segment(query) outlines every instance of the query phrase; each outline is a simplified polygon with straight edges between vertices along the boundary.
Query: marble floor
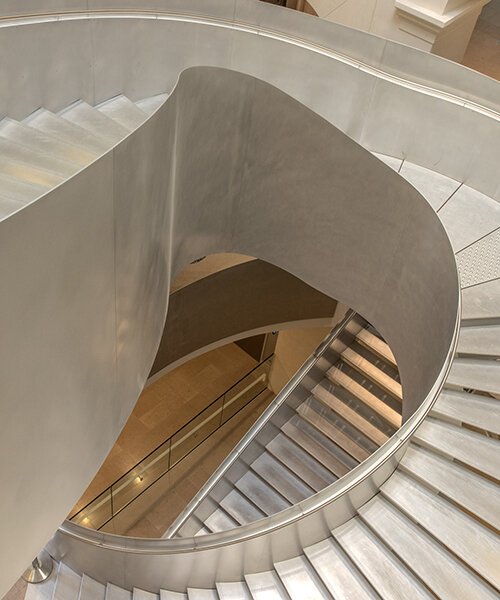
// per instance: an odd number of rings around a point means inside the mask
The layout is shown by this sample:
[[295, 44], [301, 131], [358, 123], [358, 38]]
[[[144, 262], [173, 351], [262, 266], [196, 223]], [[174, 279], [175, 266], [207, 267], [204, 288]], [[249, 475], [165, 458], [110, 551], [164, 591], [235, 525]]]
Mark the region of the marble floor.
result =
[[500, 0], [491, 0], [488, 4], [484, 6], [473, 33], [462, 63], [466, 66], [498, 80], [500, 80]]

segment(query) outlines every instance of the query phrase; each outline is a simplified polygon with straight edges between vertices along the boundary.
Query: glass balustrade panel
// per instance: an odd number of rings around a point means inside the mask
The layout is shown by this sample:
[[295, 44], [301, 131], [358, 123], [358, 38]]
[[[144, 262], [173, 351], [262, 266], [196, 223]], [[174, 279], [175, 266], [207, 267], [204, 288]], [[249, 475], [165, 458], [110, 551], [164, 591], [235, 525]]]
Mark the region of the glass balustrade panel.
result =
[[226, 422], [249, 403], [253, 399], [267, 389], [268, 382], [271, 363], [271, 358], [269, 358], [250, 373], [243, 379], [227, 391], [224, 396], [224, 404], [222, 412], [221, 424]]
[[171, 466], [173, 466], [181, 460], [202, 442], [210, 436], [220, 426], [223, 397], [220, 397], [192, 420], [188, 423], [171, 438]]
[[168, 440], [149, 455], [131, 471], [116, 482], [112, 487], [113, 510], [115, 515], [132, 501], [170, 469], [170, 444], [171, 440]]
[[98, 496], [88, 505], [75, 515], [71, 520], [77, 524], [92, 529], [97, 530], [113, 516], [111, 493], [110, 487]]

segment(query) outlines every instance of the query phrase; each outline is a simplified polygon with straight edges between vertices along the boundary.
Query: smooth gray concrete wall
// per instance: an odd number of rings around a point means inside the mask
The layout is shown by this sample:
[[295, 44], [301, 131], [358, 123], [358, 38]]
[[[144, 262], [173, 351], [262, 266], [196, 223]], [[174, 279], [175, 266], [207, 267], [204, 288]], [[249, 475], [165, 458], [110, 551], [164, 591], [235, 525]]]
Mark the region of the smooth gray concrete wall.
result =
[[169, 306], [164, 330], [150, 376], [198, 350], [209, 346], [221, 340], [242, 335], [246, 332], [289, 322], [333, 317], [336, 301], [312, 288], [291, 274], [261, 260], [254, 260], [225, 269], [182, 288], [169, 296]]
[[7, 422], [0, 443], [0, 481], [19, 482], [0, 498], [3, 560], [0, 590], [6, 590], [51, 535], [79, 497], [108, 453], [133, 407], [154, 361], [164, 324], [172, 276], [198, 256], [221, 252], [235, 252], [258, 257], [291, 273], [312, 287], [353, 307], [376, 326], [393, 349], [399, 363], [405, 395], [405, 418], [418, 406], [434, 382], [450, 346], [456, 318], [458, 284], [454, 256], [445, 232], [432, 208], [406, 181], [315, 113], [267, 83], [233, 71], [199, 67], [184, 72], [174, 93], [150, 119], [111, 151], [47, 195], [0, 224], [0, 275], [3, 287], [0, 302], [1, 353], [0, 370], [2, 413]]
[[[249, 0], [150, 0], [146, 3], [135, 0], [6, 0], [0, 8], [0, 14], [9, 15], [53, 12], [52, 22], [34, 23], [13, 27], [9, 21], [0, 21], [1, 78], [10, 83], [0, 89], [0, 114], [20, 119], [42, 105], [56, 111], [81, 98], [95, 104], [122, 92], [134, 99], [174, 89], [179, 73], [186, 68], [199, 65], [226, 67], [250, 74], [277, 86], [328, 120], [368, 149], [403, 158], [461, 181], [492, 197], [500, 199], [500, 187], [497, 174], [497, 158], [500, 153], [500, 95], [498, 82], [439, 57], [300, 13]], [[465, 104], [469, 101], [495, 111], [494, 117]], [[80, 11], [63, 21], [64, 11]], [[115, 11], [113, 18], [95, 11]], [[446, 99], [441, 92], [453, 95]]]

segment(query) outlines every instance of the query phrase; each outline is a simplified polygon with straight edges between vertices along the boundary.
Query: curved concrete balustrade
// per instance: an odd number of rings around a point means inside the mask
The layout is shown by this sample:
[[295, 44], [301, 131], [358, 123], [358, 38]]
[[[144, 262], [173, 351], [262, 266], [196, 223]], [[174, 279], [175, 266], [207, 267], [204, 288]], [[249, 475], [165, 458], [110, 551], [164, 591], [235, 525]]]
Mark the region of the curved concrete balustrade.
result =
[[[456, 320], [457, 288], [454, 258], [445, 233], [431, 209], [410, 186], [323, 120], [322, 116], [367, 148], [433, 167], [493, 197], [499, 197], [496, 163], [500, 141], [496, 82], [431, 56], [317, 20], [250, 2], [182, 3], [166, 0], [149, 8], [126, 7], [120, 14], [92, 11], [124, 9], [122, 2], [59, 2], [50, 15], [1, 20], [0, 43], [4, 45], [3, 77], [13, 83], [0, 91], [1, 113], [20, 118], [42, 105], [57, 110], [81, 97], [93, 104], [123, 91], [133, 98], [172, 90], [183, 67], [209, 63], [253, 74], [291, 94], [321, 116], [317, 116], [264, 83], [225, 71], [194, 69], [183, 74], [173, 95], [143, 126], [86, 169], [1, 224], [2, 326], [2, 411], [8, 418], [1, 449], [11, 461], [2, 465], [1, 480], [18, 481], [16, 497], [2, 498], [2, 533], [9, 550], [1, 586], [7, 587], [47, 540], [96, 471], [126, 419], [151, 367], [165, 315], [169, 281], [188, 261], [209, 252], [232, 251], [258, 256], [286, 269], [323, 292], [347, 302], [373, 322], [395, 350], [405, 388], [407, 417], [432, 387], [449, 352]], [[38, 3], [22, 1], [1, 6], [4, 16], [41, 12]], [[191, 553], [177, 570], [179, 584], [196, 562]], [[119, 573], [127, 562], [121, 552], [108, 565]], [[311, 536], [320, 535], [328, 525], [320, 515]], [[219, 554], [206, 554], [206, 575]], [[259, 562], [251, 551], [244, 560]], [[373, 493], [380, 482], [369, 482]]]
[[[80, 98], [94, 105], [122, 92], [133, 100], [172, 90], [182, 69], [195, 65], [210, 65], [229, 68], [255, 76], [274, 85], [311, 108], [367, 148], [390, 156], [403, 158], [468, 184], [489, 196], [499, 198], [500, 190], [496, 176], [496, 157], [500, 152], [498, 82], [440, 57], [294, 11], [280, 11], [266, 3], [249, 0], [150, 0], [146, 5], [129, 0], [58, 0], [45, 7], [36, 0], [7, 0], [0, 9], [1, 54], [10, 58], [2, 63], [2, 76], [11, 84], [0, 90], [0, 113], [21, 119], [41, 106], [56, 111]], [[471, 138], [478, 140], [472, 152], [468, 145]], [[38, 51], [42, 40], [44, 52]]]
[[[270, 85], [236, 72], [212, 68], [194, 68], [183, 73], [174, 92], [150, 119], [107, 154], [58, 187], [2, 223], [2, 228], [3, 336], [2, 384], [6, 389], [4, 409], [11, 420], [23, 418], [22, 432], [13, 426], [2, 439], [2, 452], [11, 456], [4, 475], [24, 473], [42, 448], [45, 462], [26, 483], [26, 497], [2, 498], [6, 536], [16, 548], [8, 573], [15, 573], [51, 534], [74, 503], [108, 451], [138, 397], [153, 360], [163, 328], [171, 274], [200, 255], [225, 251], [257, 256], [291, 272], [314, 287], [356, 308], [376, 325], [395, 350], [405, 391], [405, 419], [415, 410], [433, 386], [449, 353], [457, 322], [458, 287], [454, 256], [446, 234], [428, 203], [398, 175], [319, 116]], [[40, 517], [20, 531], [21, 518], [37, 510]], [[25, 339], [27, 324], [32, 338]], [[31, 376], [22, 378], [21, 369]]]

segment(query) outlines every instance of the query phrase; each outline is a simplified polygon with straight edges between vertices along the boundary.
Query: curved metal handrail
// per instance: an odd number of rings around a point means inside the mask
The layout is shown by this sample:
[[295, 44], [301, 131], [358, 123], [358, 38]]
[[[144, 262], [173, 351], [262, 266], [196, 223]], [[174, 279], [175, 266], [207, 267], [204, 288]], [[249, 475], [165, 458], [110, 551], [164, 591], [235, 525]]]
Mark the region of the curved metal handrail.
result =
[[368, 63], [351, 57], [326, 46], [308, 41], [306, 39], [262, 26], [209, 16], [163, 10], [116, 9], [112, 10], [96, 9], [35, 13], [11, 16], [0, 16], [0, 28], [41, 23], [94, 19], [120, 18], [125, 19], [133, 18], [138, 19], [173, 21], [201, 24], [216, 27], [232, 29], [277, 40], [323, 55], [378, 78], [422, 94], [440, 99], [484, 115], [500, 122], [500, 112], [475, 102], [454, 94], [398, 76]]
[[[91, 530], [67, 521], [62, 524], [59, 531], [82, 542], [120, 552], [148, 555], [164, 555], [185, 553], [190, 551], [215, 549], [263, 536], [292, 524], [322, 509], [348, 493], [378, 470], [394, 457], [397, 452], [401, 451], [426, 417], [436, 401], [444, 385], [452, 365], [458, 342], [460, 327], [461, 303], [460, 289], [458, 285], [457, 294], [457, 309], [453, 334], [448, 353], [433, 386], [420, 406], [415, 412], [388, 441], [364, 461], [343, 477], [314, 495], [295, 505], [268, 517], [230, 530], [193, 537], [169, 539], [134, 538]], [[303, 373], [310, 361], [315, 361], [314, 353], [296, 375]], [[323, 350], [322, 345], [318, 349], [319, 353]], [[459, 279], [457, 270], [457, 283]]]
[[[110, 513], [96, 529], [100, 530], [138, 498], [154, 485], [182, 461], [211, 435], [217, 431], [264, 392], [267, 387], [256, 393], [232, 414], [224, 420], [224, 411], [243, 393], [247, 391], [255, 383], [266, 379], [265, 373], [252, 381], [244, 390], [235, 395], [226, 403], [225, 398], [233, 390], [265, 365], [270, 363], [273, 353], [258, 364], [211, 402], [165, 440], [158, 445], [132, 467], [76, 512], [67, 518], [70, 522], [81, 522], [90, 517], [93, 512], [109, 502], [111, 506]], [[162, 460], [166, 463], [163, 470], [149, 482], [118, 508], [113, 507], [113, 495], [119, 493], [120, 485], [124, 488], [128, 485], [138, 476], [147, 477], [147, 472], [152, 466]], [[202, 425], [220, 413], [220, 420], [215, 429], [197, 439], [184, 455], [178, 456], [175, 462], [171, 462], [172, 452], [188, 438], [200, 429]], [[193, 429], [189, 430], [191, 424], [198, 421], [203, 414], [207, 414], [206, 420]], [[163, 453], [158, 456], [158, 451], [163, 449]], [[96, 504], [94, 511], [90, 509]], [[180, 437], [185, 430], [184, 436]]]
[[341, 321], [337, 324], [289, 381], [229, 454], [204, 485], [175, 520], [169, 528], [163, 538], [170, 539], [186, 521], [199, 504], [206, 498], [211, 491], [259, 432], [269, 421], [275, 413], [287, 400], [306, 375], [308, 374], [335, 339], [341, 334], [356, 315], [355, 311], [349, 310]]
[[[314, 495], [299, 503], [274, 515], [235, 529], [193, 538], [160, 539], [132, 538], [94, 531], [67, 521], [60, 526], [60, 532], [89, 544], [121, 552], [141, 554], [175, 554], [196, 550], [217, 548], [261, 536], [289, 525], [325, 507], [352, 490], [390, 460], [398, 452], [402, 449], [429, 412], [441, 391], [451, 367], [457, 344], [460, 324], [460, 292], [458, 288], [457, 293], [458, 299], [454, 330], [448, 353], [434, 384], [419, 408], [393, 436], [367, 459], [343, 477]], [[223, 19], [169, 11], [150, 11], [129, 9], [121, 11], [88, 9], [83, 11], [72, 11], [0, 17], [0, 28], [24, 24], [96, 18], [136, 18], [190, 22], [233, 29], [282, 41], [328, 57], [378, 78], [422, 94], [432, 96], [479, 113], [500, 122], [500, 112], [491, 109], [456, 95], [397, 76], [369, 64], [326, 47], [289, 34], [260, 26]], [[283, 391], [287, 396], [296, 385], [293, 378]], [[296, 376], [302, 378], [309, 363], [307, 360]], [[241, 452], [243, 448], [233, 457], [233, 461]], [[309, 360], [316, 362], [314, 355]]]
[[[306, 527], [311, 521], [307, 516], [318, 512], [318, 521], [325, 520], [325, 515], [331, 514], [335, 509], [321, 510], [348, 493], [387, 463], [390, 463], [384, 470], [392, 468], [391, 457], [402, 454], [405, 444], [427, 414], [440, 391], [451, 365], [458, 337], [459, 315], [458, 309], [451, 344], [438, 376], [424, 402], [413, 416], [387, 445], [393, 447], [392, 453], [383, 447], [384, 452], [376, 453], [361, 465], [362, 469], [352, 470], [335, 489], [325, 489], [317, 495], [287, 511], [241, 528], [236, 536], [234, 530], [202, 537], [171, 540], [152, 540], [125, 538], [108, 534], [98, 534], [77, 526], [69, 527], [65, 524], [61, 529], [63, 535], [75, 537], [75, 547], [81, 547], [85, 544], [90, 544], [89, 551], [101, 558], [101, 550], [115, 550], [120, 553], [129, 553], [131, 561], [135, 561], [134, 554], [141, 555], [153, 554], [160, 555], [187, 553], [193, 550], [199, 550], [229, 546], [240, 540], [262, 537], [268, 532], [287, 527], [292, 523], [304, 523]], [[478, 105], [478, 111], [474, 104], [457, 96], [415, 83], [385, 72], [369, 65], [365, 68], [366, 63], [353, 59], [343, 60], [342, 55], [327, 48], [324, 53], [322, 45], [298, 41], [293, 35], [268, 33], [257, 24], [251, 32], [247, 25], [241, 25], [228, 21], [226, 26], [221, 19], [219, 26], [234, 30], [239, 28], [249, 33], [275, 39], [291, 45], [301, 46], [305, 51], [309, 51], [329, 57], [335, 62], [344, 63], [354, 70], [365, 72], [381, 81], [386, 80], [396, 86], [400, 86], [400, 91], [413, 90], [416, 94], [432, 96], [441, 101], [450, 103], [449, 111], [458, 106], [480, 113], [487, 118], [493, 118], [492, 127], [500, 120], [496, 102], [489, 102], [494, 110]], [[93, 15], [89, 10], [77, 15], [68, 13], [61, 20], [91, 19]], [[123, 18], [137, 17], [129, 11]], [[171, 18], [163, 16], [159, 17], [149, 16], [148, 19]], [[414, 425], [413, 429], [405, 428], [413, 420]], [[101, 18], [108, 18], [113, 14], [107, 13]], [[189, 556], [189, 561], [196, 555], [196, 551]], [[51, 16], [46, 21], [58, 21]], [[68, 537], [63, 544], [71, 543]], [[8, 26], [7, 19], [2, 23]], [[118, 562], [123, 561], [121, 555]], [[194, 16], [189, 16], [194, 22]], [[289, 529], [294, 533], [294, 527]], [[457, 86], [451, 85], [452, 90]], [[234, 552], [232, 547], [229, 552]]]

